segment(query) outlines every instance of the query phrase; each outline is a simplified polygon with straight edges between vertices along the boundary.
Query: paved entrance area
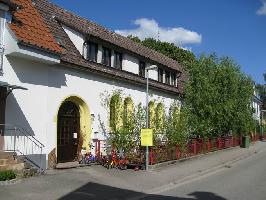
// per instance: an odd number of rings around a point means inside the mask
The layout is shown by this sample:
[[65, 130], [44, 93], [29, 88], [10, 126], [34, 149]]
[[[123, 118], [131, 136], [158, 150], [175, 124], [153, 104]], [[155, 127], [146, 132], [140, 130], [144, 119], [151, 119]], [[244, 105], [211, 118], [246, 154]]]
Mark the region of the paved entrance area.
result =
[[239, 161], [266, 151], [266, 142], [257, 142], [248, 149], [236, 148], [209, 154], [185, 161], [154, 169], [147, 172], [145, 171], [124, 170], [124, 171], [113, 169], [108, 170], [100, 166], [90, 166], [76, 169], [56, 170], [47, 171], [46, 175], [24, 179], [21, 182], [14, 185], [0, 187], [0, 198], [5, 200], [14, 199], [40, 200], [64, 199], [135, 199], [136, 196], [140, 196], [147, 193], [160, 196], [160, 194], [176, 185], [181, 185], [187, 183], [191, 180], [207, 174], [229, 168]]

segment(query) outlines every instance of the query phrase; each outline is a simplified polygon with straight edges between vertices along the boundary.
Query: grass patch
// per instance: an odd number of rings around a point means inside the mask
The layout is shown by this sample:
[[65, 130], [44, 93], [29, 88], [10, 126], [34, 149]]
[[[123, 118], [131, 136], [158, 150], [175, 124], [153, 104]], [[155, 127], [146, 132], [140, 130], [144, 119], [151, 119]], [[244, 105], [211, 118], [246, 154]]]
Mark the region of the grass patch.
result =
[[16, 174], [14, 171], [10, 170], [3, 170], [5, 171], [0, 171], [0, 181], [3, 181], [15, 179], [17, 175]]

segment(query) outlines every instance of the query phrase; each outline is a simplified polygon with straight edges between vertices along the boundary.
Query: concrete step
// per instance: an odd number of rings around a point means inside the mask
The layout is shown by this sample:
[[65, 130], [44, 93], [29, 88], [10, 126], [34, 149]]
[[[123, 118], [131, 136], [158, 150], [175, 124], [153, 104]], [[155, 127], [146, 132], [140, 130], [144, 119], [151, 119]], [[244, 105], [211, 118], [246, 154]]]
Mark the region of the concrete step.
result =
[[73, 162], [58, 163], [56, 166], [56, 169], [64, 169], [75, 168], [81, 166], [79, 163], [80, 162], [75, 161]]

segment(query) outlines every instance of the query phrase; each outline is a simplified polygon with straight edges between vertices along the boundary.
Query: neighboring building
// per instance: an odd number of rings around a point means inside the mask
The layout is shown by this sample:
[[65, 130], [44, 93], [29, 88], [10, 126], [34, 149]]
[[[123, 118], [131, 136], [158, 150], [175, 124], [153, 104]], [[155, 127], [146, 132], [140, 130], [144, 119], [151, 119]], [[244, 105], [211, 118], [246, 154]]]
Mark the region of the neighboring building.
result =
[[254, 88], [254, 92], [252, 100], [252, 108], [254, 109], [253, 118], [257, 121], [259, 125], [261, 125], [262, 115], [262, 104], [263, 106], [262, 100], [261, 100], [259, 95], [255, 88], [255, 85]]
[[[0, 150], [11, 150], [15, 140], [15, 150], [28, 156], [33, 162], [46, 167], [52, 167], [59, 162], [73, 161], [76, 157], [80, 134], [83, 133], [85, 150], [94, 152], [90, 144], [97, 139], [105, 140], [104, 132], [106, 127], [108, 132], [109, 120], [108, 112], [101, 104], [101, 96], [106, 90], [110, 93], [115, 90], [122, 90], [125, 95], [131, 97], [135, 104], [141, 103], [145, 106], [145, 79], [145, 67], [155, 65], [159, 68], [150, 72], [150, 87], [152, 95], [151, 99], [164, 101], [166, 108], [183, 93], [183, 84], [186, 79], [186, 75], [179, 63], [155, 51], [134, 42], [105, 28], [65, 10], [45, 0], [0, 0], [0, 7], [0, 62], [0, 124], [5, 124], [1, 130], [0, 143]], [[44, 156], [39, 161], [36, 154]], [[20, 137], [12, 137], [15, 132]]]

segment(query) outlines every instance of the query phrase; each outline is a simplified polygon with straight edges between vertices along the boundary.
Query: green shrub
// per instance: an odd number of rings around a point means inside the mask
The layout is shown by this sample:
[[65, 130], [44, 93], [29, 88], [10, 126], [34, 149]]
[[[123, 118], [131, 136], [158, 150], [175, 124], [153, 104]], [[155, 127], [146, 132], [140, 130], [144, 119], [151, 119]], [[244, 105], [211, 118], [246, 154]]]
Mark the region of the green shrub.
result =
[[16, 175], [14, 171], [10, 170], [6, 170], [4, 171], [0, 171], [0, 181], [4, 181], [14, 179], [16, 178]]

